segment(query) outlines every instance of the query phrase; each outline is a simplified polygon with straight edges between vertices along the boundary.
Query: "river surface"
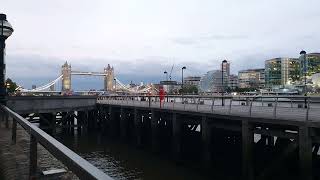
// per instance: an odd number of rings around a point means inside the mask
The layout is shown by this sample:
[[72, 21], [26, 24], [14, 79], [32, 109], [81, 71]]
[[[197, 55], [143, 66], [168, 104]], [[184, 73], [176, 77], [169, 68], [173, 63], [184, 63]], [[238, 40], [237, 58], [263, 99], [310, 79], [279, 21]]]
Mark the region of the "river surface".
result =
[[118, 179], [145, 179], [158, 180], [169, 179], [182, 180], [212, 179], [210, 175], [201, 173], [200, 170], [188, 166], [178, 165], [168, 158], [168, 157], [160, 155], [156, 155], [145, 149], [139, 149], [129, 144], [124, 143], [119, 140], [115, 140], [105, 137], [98, 133], [88, 135], [88, 134], [80, 136], [67, 134], [58, 133], [55, 138], [77, 153], [81, 156], [113, 178]]

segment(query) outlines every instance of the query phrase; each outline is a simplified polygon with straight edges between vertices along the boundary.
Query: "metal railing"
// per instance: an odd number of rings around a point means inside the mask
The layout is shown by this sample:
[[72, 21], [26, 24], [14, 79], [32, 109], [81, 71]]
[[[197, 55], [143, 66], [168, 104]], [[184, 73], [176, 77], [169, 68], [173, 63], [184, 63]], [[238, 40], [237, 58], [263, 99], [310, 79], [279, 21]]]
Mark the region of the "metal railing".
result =
[[37, 170], [37, 143], [39, 143], [47, 150], [57, 159], [61, 161], [65, 166], [81, 179], [92, 180], [99, 179], [104, 180], [113, 179], [84, 159], [49, 135], [45, 132], [28, 121], [7, 107], [1, 104], [0, 112], [1, 118], [5, 118], [5, 123], [7, 128], [9, 128], [9, 118], [12, 119], [12, 143], [14, 144], [16, 143], [16, 139], [17, 123], [19, 123], [26, 131], [30, 136], [30, 154], [29, 173], [30, 177], [35, 177]]
[[[276, 119], [288, 119], [311, 120], [319, 120], [320, 116], [320, 97], [304, 96], [222, 96], [208, 96], [186, 95], [182, 96], [172, 95], [166, 96], [163, 100], [163, 102], [160, 107], [160, 96], [136, 95], [113, 95], [111, 96], [99, 96], [96, 103], [103, 103], [125, 105], [150, 107], [177, 110], [211, 112], [211, 113], [235, 115], [243, 115], [251, 117], [264, 117]], [[224, 101], [224, 106], [222, 106], [222, 101]]]

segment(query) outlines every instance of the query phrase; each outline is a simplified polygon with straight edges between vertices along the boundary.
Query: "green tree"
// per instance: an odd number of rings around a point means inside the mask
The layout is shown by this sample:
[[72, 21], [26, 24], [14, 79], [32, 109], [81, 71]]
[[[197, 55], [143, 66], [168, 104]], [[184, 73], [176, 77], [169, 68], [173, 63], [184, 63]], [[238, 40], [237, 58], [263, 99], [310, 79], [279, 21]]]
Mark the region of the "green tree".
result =
[[182, 92], [185, 94], [198, 94], [198, 87], [194, 85], [186, 85], [188, 84], [184, 85], [183, 89], [179, 92], [181, 93]]
[[235, 92], [249, 92], [256, 91], [259, 89], [257, 88], [238, 88], [238, 86], [235, 90]]
[[12, 81], [9, 77], [6, 81], [6, 86], [8, 93], [14, 93], [16, 90], [18, 86], [17, 86], [16, 82]]

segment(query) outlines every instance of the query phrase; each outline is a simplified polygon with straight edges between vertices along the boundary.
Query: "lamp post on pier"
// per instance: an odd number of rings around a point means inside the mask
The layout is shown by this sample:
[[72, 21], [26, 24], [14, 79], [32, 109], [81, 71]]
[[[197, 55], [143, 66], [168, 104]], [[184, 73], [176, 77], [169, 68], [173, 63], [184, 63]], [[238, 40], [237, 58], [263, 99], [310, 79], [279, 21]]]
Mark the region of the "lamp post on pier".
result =
[[166, 90], [167, 102], [169, 102], [169, 96], [168, 98], [169, 89], [168, 76], [168, 72], [166, 71], [164, 71], [164, 74], [166, 74], [166, 83], [165, 81], [166, 86]]
[[182, 68], [182, 82], [181, 86], [182, 90], [181, 93], [183, 94], [184, 78], [183, 80], [183, 77], [184, 73], [183, 73], [186, 68], [184, 65]]
[[221, 64], [221, 97], [222, 95], [221, 102], [222, 104], [220, 105], [224, 106], [225, 104], [224, 96], [225, 90], [225, 82], [224, 84], [225, 78], [224, 80], [225, 72], [226, 71], [224, 65], [224, 64], [228, 62], [225, 60], [223, 60]]
[[5, 60], [5, 42], [6, 40], [13, 32], [14, 31], [10, 23], [7, 21], [6, 16], [5, 14], [0, 14], [0, 104], [5, 104], [6, 98], [6, 88], [5, 79], [6, 73], [5, 75], [6, 70], [5, 70], [6, 68], [4, 58]]
[[182, 80], [181, 89], [182, 101], [184, 105], [185, 102], [183, 101], [185, 101], [183, 96], [184, 94], [183, 90], [184, 91], [183, 87], [184, 85], [184, 81], [183, 77], [184, 79], [183, 75], [185, 75], [183, 73], [186, 68], [184, 65], [182, 68]]
[[303, 92], [305, 97], [304, 99], [305, 103], [304, 101], [304, 107], [307, 108], [307, 97], [306, 99], [307, 93], [307, 77], [306, 79], [307, 73], [307, 64], [306, 51], [302, 50], [300, 53], [300, 62], [302, 61], [304, 62], [300, 64], [302, 65], [303, 64], [304, 81], [304, 88]]
[[168, 75], [167, 71], [164, 71], [164, 74], [166, 74], [166, 81], [168, 81]]

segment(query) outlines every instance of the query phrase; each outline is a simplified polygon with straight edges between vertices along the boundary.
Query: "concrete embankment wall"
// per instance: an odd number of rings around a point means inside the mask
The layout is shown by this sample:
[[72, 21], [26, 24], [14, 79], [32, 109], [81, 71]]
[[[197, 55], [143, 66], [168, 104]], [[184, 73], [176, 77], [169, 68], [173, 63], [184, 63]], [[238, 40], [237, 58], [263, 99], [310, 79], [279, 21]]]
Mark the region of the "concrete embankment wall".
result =
[[[9, 128], [6, 128], [4, 122], [0, 122], [0, 167], [1, 173], [4, 179], [12, 180], [17, 179], [15, 180], [20, 180], [29, 179], [29, 147], [30, 137], [28, 133], [18, 124], [17, 129], [17, 135], [16, 144], [12, 144], [11, 137], [11, 122], [9, 122], [10, 126]], [[38, 177], [37, 179], [46, 179], [45, 177], [41, 176], [41, 172], [45, 170], [61, 168], [67, 169], [61, 162], [56, 159], [42, 146], [38, 144]], [[74, 175], [72, 175], [70, 171], [68, 173], [58, 178], [59, 179], [75, 179]]]

